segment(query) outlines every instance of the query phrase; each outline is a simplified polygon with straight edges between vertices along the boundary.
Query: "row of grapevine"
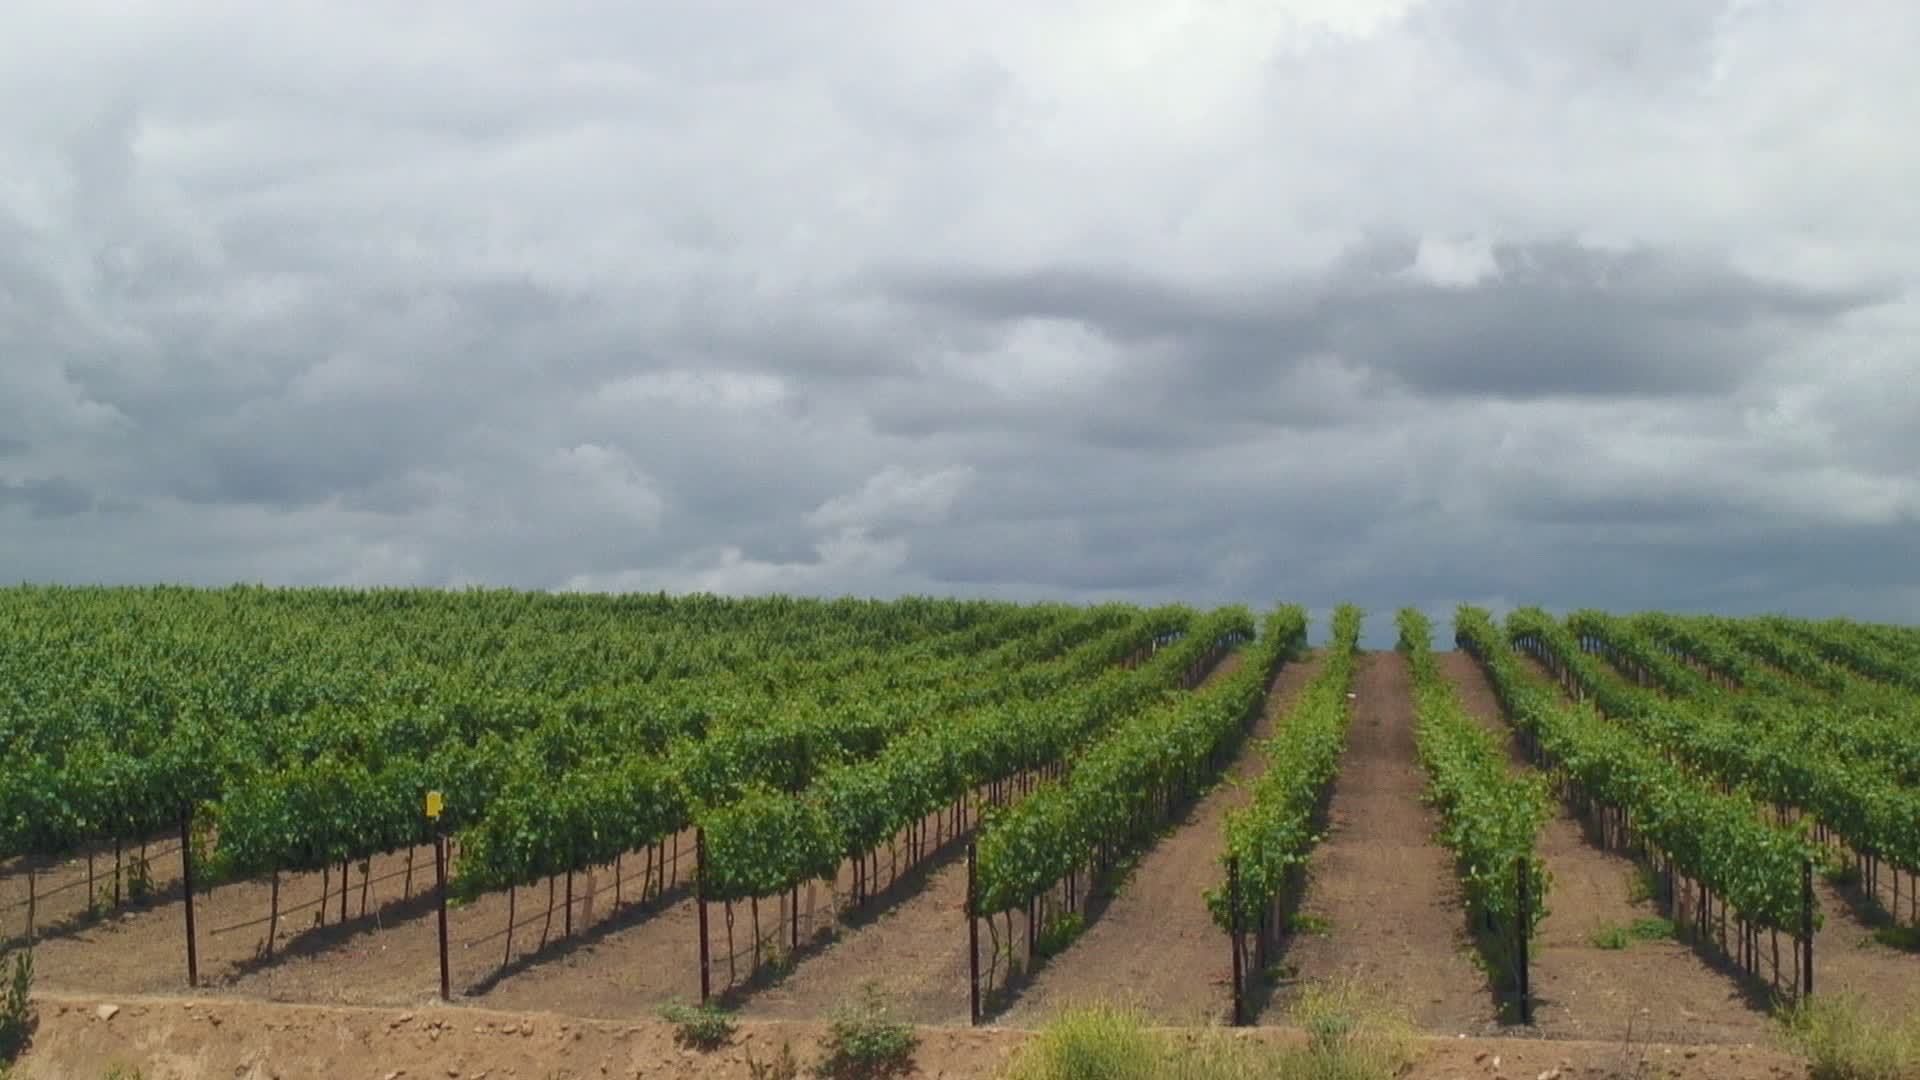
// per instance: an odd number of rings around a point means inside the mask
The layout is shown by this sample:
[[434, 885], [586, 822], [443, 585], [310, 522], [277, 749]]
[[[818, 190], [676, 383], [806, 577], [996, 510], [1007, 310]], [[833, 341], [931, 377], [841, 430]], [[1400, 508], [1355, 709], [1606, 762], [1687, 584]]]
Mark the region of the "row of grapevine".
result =
[[[221, 798], [233, 783], [264, 772], [292, 772], [311, 763], [331, 777], [328, 790], [282, 801], [326, 808], [340, 792], [370, 793], [354, 774], [370, 760], [476, 750], [484, 738], [598, 712], [613, 726], [645, 728], [654, 700], [636, 691], [649, 680], [690, 674], [675, 658], [692, 650], [720, 669], [738, 663], [737, 643], [796, 638], [767, 648], [769, 658], [827, 663], [893, 651], [1002, 620], [1029, 618], [1012, 606], [911, 601], [894, 608], [866, 603], [770, 601], [674, 601], [483, 594], [421, 597], [399, 592], [12, 589], [0, 593], [9, 628], [0, 651], [0, 856], [58, 856], [114, 838], [136, 839], [170, 828], [184, 809]], [[610, 658], [604, 646], [628, 644], [651, 661], [640, 670]], [[289, 863], [300, 864], [310, 843], [288, 842]], [[265, 861], [235, 853], [237, 872]], [[762, 629], [771, 620], [789, 624], [785, 636]], [[496, 649], [449, 648], [476, 639]], [[429, 773], [420, 782], [438, 787], [450, 779]], [[478, 804], [457, 799], [455, 814]], [[418, 787], [402, 800], [417, 806]]]
[[1920, 784], [1920, 698], [1841, 671], [1825, 661], [1813, 658], [1818, 677], [1815, 681], [1826, 689], [1778, 674], [1737, 642], [1729, 621], [1705, 616], [1685, 618], [1638, 616], [1633, 623], [1678, 651], [1713, 669], [1738, 673], [1735, 678], [1752, 693], [1733, 698], [1730, 704], [1744, 721], [1761, 722], [1770, 714], [1793, 719], [1806, 739], [1831, 742], [1836, 750], [1882, 765], [1905, 785]]
[[1211, 646], [1206, 619], [1181, 648], [1165, 648], [1148, 664], [1131, 672], [1111, 668], [1147, 643], [1186, 629], [1193, 619], [1181, 608], [1142, 615], [1057, 665], [1050, 680], [1028, 679], [1030, 692], [951, 716], [929, 714], [871, 758], [826, 769], [805, 789], [792, 794], [762, 787], [743, 799], [707, 809], [696, 820], [705, 833], [704, 896], [723, 901], [776, 894], [811, 879], [830, 877], [841, 859], [857, 859], [929, 815], [960, 800], [984, 784], [1055, 763], [1074, 742], [1173, 681], [1197, 652]]
[[[962, 707], [987, 705], [1007, 695], [1047, 692], [1059, 678], [1081, 678], [1090, 664], [1112, 664], [1184, 618], [1177, 612], [1120, 619], [1124, 612], [1104, 609], [1078, 619], [1068, 626], [997, 651], [996, 662], [971, 667], [965, 677], [915, 694], [876, 688], [861, 700], [847, 699], [830, 709], [793, 701], [777, 703], [762, 722], [727, 725], [656, 755], [642, 749], [549, 770], [536, 761], [513, 773], [480, 820], [464, 832], [457, 886], [466, 893], [516, 886], [607, 862], [708, 819], [716, 834], [709, 838], [709, 888], [760, 896], [751, 886], [770, 874], [795, 875], [779, 887], [824, 874], [837, 860], [843, 844], [817, 802], [795, 805], [790, 793], [805, 791], [818, 777], [874, 760], [916, 727], [942, 726]], [[629, 778], [647, 781], [624, 789], [623, 816], [612, 819], [587, 796], [609, 784], [617, 788]], [[1080, 658], [1049, 665], [1047, 654], [1090, 629], [1108, 629]], [[723, 877], [737, 868], [737, 880]]]
[[1470, 911], [1485, 931], [1477, 940], [1497, 979], [1520, 990], [1522, 1018], [1528, 1017], [1526, 948], [1545, 913], [1549, 876], [1536, 851], [1537, 836], [1551, 813], [1547, 787], [1539, 775], [1510, 771], [1505, 745], [1464, 709], [1456, 685], [1442, 674], [1431, 651], [1431, 624], [1424, 614], [1409, 607], [1398, 614], [1398, 648], [1407, 655], [1413, 672], [1417, 753], [1428, 778], [1428, 798], [1441, 812], [1440, 840], [1455, 854], [1457, 870]]
[[1273, 929], [1284, 891], [1303, 866], [1316, 836], [1313, 823], [1343, 751], [1350, 710], [1349, 694], [1363, 617], [1361, 609], [1345, 604], [1334, 612], [1324, 664], [1268, 740], [1259, 747], [1268, 767], [1252, 784], [1249, 804], [1227, 814], [1223, 823], [1224, 847], [1220, 863], [1237, 865], [1237, 913], [1224, 883], [1209, 890], [1206, 898], [1216, 922], [1223, 928], [1268, 926]]
[[1699, 617], [1690, 618], [1655, 612], [1637, 614], [1630, 620], [1632, 628], [1675, 658], [1686, 660], [1724, 680], [1729, 689], [1755, 691], [1804, 703], [1820, 700], [1817, 690], [1780, 675], [1764, 664], [1756, 662], [1733, 638], [1711, 620]]
[[1920, 645], [1899, 636], [1887, 636], [1874, 628], [1841, 620], [1833, 620], [1819, 623], [1781, 617], [1762, 619], [1763, 627], [1778, 635], [1797, 637], [1827, 658], [1879, 682], [1909, 690], [1920, 690]]
[[[692, 814], [772, 789], [784, 794], [885, 750], [900, 735], [1061, 687], [1162, 644], [1192, 616], [1187, 612], [909, 599], [893, 602], [386, 592], [0, 589], [0, 726], [0, 864], [19, 858], [29, 880], [53, 858], [192, 828], [212, 847], [197, 883], [339, 866], [430, 841], [442, 830], [458, 837], [460, 884], [470, 891], [524, 883], [637, 850], [692, 822]], [[426, 791], [444, 792], [445, 813], [436, 824], [421, 812]], [[1077, 668], [1053, 660], [1081, 647]]]
[[[1305, 632], [1305, 611], [1289, 606], [1270, 615], [1238, 671], [1197, 692], [1134, 709], [1079, 755], [1066, 779], [1042, 784], [1018, 803], [988, 811], [983, 820], [978, 845], [977, 888], [970, 904], [973, 915], [986, 916], [1018, 908], [1101, 855], [1103, 862], [1142, 837], [1155, 819], [1154, 808], [1169, 808], [1215, 771], [1257, 711], [1273, 671], [1301, 647]], [[1245, 609], [1229, 608], [1216, 613], [1194, 636], [1210, 640], [1251, 636], [1253, 622]]]
[[[1265, 969], [1268, 950], [1278, 942], [1289, 906], [1299, 898], [1309, 851], [1318, 838], [1315, 825], [1344, 748], [1351, 707], [1351, 688], [1364, 613], [1353, 605], [1343, 605], [1334, 612], [1325, 662], [1260, 749], [1267, 768], [1252, 784], [1249, 803], [1227, 814], [1223, 823], [1224, 849], [1220, 859], [1227, 880], [1208, 889], [1204, 897], [1214, 921], [1233, 937], [1235, 1023], [1242, 1021], [1245, 971]], [[1249, 936], [1252, 956], [1246, 955]]]
[[1764, 820], [1761, 806], [1745, 795], [1718, 790], [1674, 763], [1633, 730], [1610, 723], [1586, 703], [1569, 703], [1527, 677], [1507, 635], [1523, 642], [1532, 627], [1518, 612], [1504, 635], [1484, 610], [1462, 605], [1455, 617], [1457, 643], [1484, 666], [1509, 720], [1552, 765], [1585, 796], [1621, 810], [1631, 831], [1669, 874], [1686, 878], [1730, 907], [1747, 927], [1794, 934], [1806, 949], [1818, 915], [1805, 875], [1813, 850], [1804, 829], [1776, 827]]
[[[1624, 621], [1597, 612], [1581, 612], [1568, 621], [1571, 633], [1535, 608], [1515, 613], [1515, 627], [1569, 670], [1603, 712], [1635, 725], [1643, 737], [1728, 786], [1738, 786], [1776, 807], [1795, 807], [1814, 816], [1860, 851], [1910, 871], [1920, 869], [1920, 792], [1887, 766], [1895, 758], [1889, 751], [1904, 746], [1909, 760], [1920, 758], [1920, 733], [1892, 732], [1893, 746], [1873, 738], [1869, 728], [1857, 728], [1845, 711], [1830, 706], [1797, 706], [1792, 700], [1751, 695], [1738, 700], [1662, 654], [1655, 645]], [[1652, 664], [1655, 681], [1667, 689], [1671, 698], [1624, 683], [1581, 652], [1573, 634], [1617, 652], [1643, 656]], [[1849, 739], [1849, 732], [1868, 730], [1859, 743]]]

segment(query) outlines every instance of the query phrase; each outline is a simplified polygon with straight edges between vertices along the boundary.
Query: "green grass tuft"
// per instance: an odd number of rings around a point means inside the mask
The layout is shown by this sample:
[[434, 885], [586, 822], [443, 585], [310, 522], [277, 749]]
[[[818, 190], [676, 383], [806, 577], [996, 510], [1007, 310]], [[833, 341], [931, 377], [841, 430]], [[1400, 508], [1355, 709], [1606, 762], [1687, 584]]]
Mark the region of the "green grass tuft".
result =
[[1400, 1075], [1412, 1061], [1413, 1027], [1403, 1013], [1377, 996], [1348, 982], [1305, 986], [1290, 1013], [1291, 1020], [1309, 1033], [1307, 1046], [1281, 1047], [1243, 1038], [1226, 1028], [1155, 1029], [1143, 1012], [1133, 1006], [1103, 1001], [1070, 1006], [1056, 1015], [1022, 1047], [1007, 1075], [1012, 1080], [1386, 1080]]
[[708, 1051], [715, 1050], [729, 1043], [738, 1027], [731, 1014], [713, 1005], [691, 1005], [677, 1000], [668, 1001], [660, 1010], [662, 1018], [676, 1026], [675, 1039], [681, 1046]]
[[1627, 927], [1609, 926], [1593, 931], [1589, 936], [1589, 942], [1596, 948], [1607, 950], [1625, 950], [1631, 945], [1633, 937]]
[[1880, 1021], [1868, 1015], [1858, 994], [1818, 994], [1783, 1015], [1787, 1042], [1810, 1058], [1812, 1080], [1912, 1080], [1920, 1075], [1920, 1000], [1916, 1000], [1899, 1021]]
[[1015, 1080], [1152, 1080], [1168, 1051], [1163, 1038], [1149, 1029], [1145, 1014], [1129, 1006], [1102, 1002], [1066, 1008], [1046, 1024], [1021, 1050], [1008, 1077]]
[[1659, 917], [1643, 917], [1635, 920], [1629, 928], [1629, 932], [1634, 939], [1641, 941], [1648, 941], [1672, 939], [1676, 936], [1676, 928], [1672, 920]]

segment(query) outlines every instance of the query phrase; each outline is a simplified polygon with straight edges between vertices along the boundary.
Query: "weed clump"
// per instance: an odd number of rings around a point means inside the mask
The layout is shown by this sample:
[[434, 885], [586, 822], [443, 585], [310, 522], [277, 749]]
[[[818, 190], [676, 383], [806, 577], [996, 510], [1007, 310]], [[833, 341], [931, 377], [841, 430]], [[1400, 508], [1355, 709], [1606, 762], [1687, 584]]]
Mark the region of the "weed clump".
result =
[[1787, 1042], [1812, 1060], [1810, 1075], [1816, 1080], [1912, 1080], [1920, 1075], [1920, 1000], [1897, 1021], [1879, 1021], [1867, 1014], [1860, 996], [1847, 994], [1817, 994], [1789, 1010], [1783, 1017]]
[[913, 1054], [919, 1044], [911, 1023], [891, 1019], [884, 996], [876, 984], [870, 982], [863, 985], [858, 995], [836, 1007], [827, 1035], [822, 1045], [825, 1056], [812, 1067], [816, 1076], [833, 1080], [860, 1080], [901, 1075], [911, 1071]]
[[1010, 1080], [1252, 1080], [1276, 1077], [1305, 1080], [1391, 1080], [1412, 1063], [1413, 1025], [1398, 1008], [1353, 983], [1306, 986], [1289, 1014], [1308, 1036], [1305, 1046], [1279, 1047], [1262, 1043], [1221, 1027], [1187, 1032], [1155, 1028], [1140, 1009], [1110, 1002], [1085, 1003], [1061, 1011], [1023, 1046], [1009, 1073]]
[[737, 1025], [730, 1013], [710, 1004], [690, 1005], [675, 999], [661, 1008], [661, 1017], [676, 1026], [675, 1039], [681, 1046], [706, 1051], [712, 1051], [729, 1043], [737, 1029]]

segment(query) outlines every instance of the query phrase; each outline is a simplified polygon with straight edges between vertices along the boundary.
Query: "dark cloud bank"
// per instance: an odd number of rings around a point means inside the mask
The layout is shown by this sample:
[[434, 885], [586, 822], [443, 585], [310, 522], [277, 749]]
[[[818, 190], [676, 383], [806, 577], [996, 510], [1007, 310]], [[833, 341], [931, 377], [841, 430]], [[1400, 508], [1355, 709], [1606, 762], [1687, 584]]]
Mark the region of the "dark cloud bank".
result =
[[827, 4], [801, 26], [772, 6], [588, 5], [354, 6], [242, 19], [182, 2], [107, 22], [32, 3], [0, 15], [0, 571], [11, 581], [397, 584], [1248, 601], [1593, 605], [1920, 618], [1920, 305], [1915, 299], [1920, 151], [1905, 131], [1920, 76], [1896, 44], [1920, 29], [1911, 5], [1865, 2], [1846, 20], [1809, 5], [1626, 4], [1614, 15], [1547, 17], [1531, 6], [1436, 2], [1224, 4], [1174, 26], [1147, 4], [1004, 6], [960, 20], [914, 5]]

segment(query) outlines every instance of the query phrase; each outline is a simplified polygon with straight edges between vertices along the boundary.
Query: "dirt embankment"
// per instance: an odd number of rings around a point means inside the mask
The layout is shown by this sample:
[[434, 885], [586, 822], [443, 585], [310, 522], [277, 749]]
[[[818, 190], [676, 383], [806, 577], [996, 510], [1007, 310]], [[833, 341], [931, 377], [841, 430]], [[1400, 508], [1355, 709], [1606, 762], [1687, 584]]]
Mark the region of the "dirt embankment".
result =
[[[732, 1045], [707, 1055], [679, 1047], [664, 1023], [584, 1020], [547, 1013], [513, 1013], [469, 1007], [422, 1006], [410, 1009], [285, 1004], [219, 997], [115, 997], [42, 995], [34, 1044], [16, 1066], [16, 1076], [36, 1080], [98, 1080], [112, 1068], [139, 1069], [145, 1080], [368, 1078], [375, 1080], [573, 1080], [577, 1078], [749, 1078], [748, 1056], [764, 1062], [786, 1042], [803, 1068], [816, 1058], [822, 1023], [744, 1021]], [[1418, 1044], [1411, 1080], [1529, 1080], [1551, 1073], [1555, 1080], [1600, 1080], [1613, 1077], [1684, 1077], [1702, 1080], [1776, 1080], [1807, 1075], [1804, 1063], [1764, 1046], [1684, 1046], [1549, 1040], [1430, 1038]], [[1011, 1028], [922, 1027], [915, 1077], [979, 1080], [1001, 1075], [1030, 1032]], [[1300, 1038], [1294, 1031], [1245, 1028], [1234, 1037], [1281, 1043]]]

